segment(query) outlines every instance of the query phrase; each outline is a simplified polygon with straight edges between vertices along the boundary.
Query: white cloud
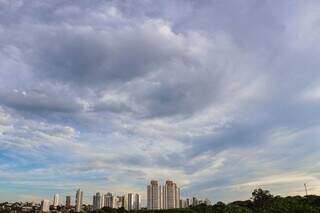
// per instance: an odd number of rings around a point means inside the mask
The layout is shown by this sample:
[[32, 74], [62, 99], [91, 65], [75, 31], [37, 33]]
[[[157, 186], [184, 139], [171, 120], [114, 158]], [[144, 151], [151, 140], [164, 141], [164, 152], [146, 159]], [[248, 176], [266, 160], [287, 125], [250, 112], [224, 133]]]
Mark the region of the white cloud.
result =
[[[292, 15], [280, 11], [288, 5], [282, 4], [274, 10], [274, 4], [262, 3], [253, 5], [228, 3], [218, 6], [213, 3], [177, 2], [138, 2], [125, 4], [116, 2], [90, 3], [90, 8], [85, 1], [65, 2], [57, 4], [47, 1], [16, 1], [8, 5], [6, 1], [1, 1], [0, 7], [7, 7], [0, 16], [0, 148], [5, 151], [0, 157], [0, 163], [5, 161], [6, 165], [0, 167], [0, 183], [32, 190], [35, 186], [47, 193], [60, 190], [66, 193], [80, 187], [90, 194], [97, 190], [122, 192], [137, 191], [145, 194], [145, 187], [150, 178], [173, 179], [181, 185], [186, 195], [212, 196], [211, 192], [220, 192], [215, 196], [229, 201], [234, 196], [248, 196], [252, 187], [263, 185], [269, 187], [279, 186], [278, 191], [289, 192], [300, 190], [293, 185], [305, 180], [318, 186], [317, 173], [318, 164], [309, 165], [317, 160], [318, 120], [316, 103], [320, 97], [320, 90], [317, 85], [318, 62], [312, 54], [320, 49], [314, 43], [318, 35], [318, 24], [317, 9], [309, 5], [292, 6]], [[225, 11], [237, 11], [228, 15]]]

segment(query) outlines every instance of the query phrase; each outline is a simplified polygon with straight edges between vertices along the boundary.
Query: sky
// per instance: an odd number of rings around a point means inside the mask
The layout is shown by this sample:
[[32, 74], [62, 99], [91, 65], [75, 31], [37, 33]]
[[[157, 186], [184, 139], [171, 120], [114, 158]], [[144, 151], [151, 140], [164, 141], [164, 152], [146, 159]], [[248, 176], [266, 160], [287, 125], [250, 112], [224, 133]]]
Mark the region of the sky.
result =
[[70, 1], [64, 0], [0, 0], [0, 201], [38, 201], [45, 198], [53, 199], [55, 193], [60, 194], [62, 203], [65, 195], [72, 195], [73, 199], [78, 188], [84, 189], [85, 201], [89, 203], [96, 192], [112, 192], [118, 194], [137, 191], [146, 199], [146, 186], [152, 178], [163, 182], [168, 179], [174, 180], [181, 188], [182, 197], [208, 198], [215, 202], [249, 199], [253, 189], [261, 187], [281, 196], [304, 194], [303, 183], [307, 183], [309, 193], [320, 194], [320, 70], [320, 2], [316, 0], [297, 1], [245, 0], [160, 0], [117, 1], [87, 0]]

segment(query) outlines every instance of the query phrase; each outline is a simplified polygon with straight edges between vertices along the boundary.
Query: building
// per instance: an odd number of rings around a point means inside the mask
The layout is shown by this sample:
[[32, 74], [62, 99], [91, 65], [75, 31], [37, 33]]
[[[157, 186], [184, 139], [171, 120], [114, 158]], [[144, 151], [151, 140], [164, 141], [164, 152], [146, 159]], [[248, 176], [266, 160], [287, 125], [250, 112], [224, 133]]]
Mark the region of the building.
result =
[[162, 194], [163, 192], [163, 209], [168, 209], [179, 208], [180, 206], [180, 190], [177, 186], [173, 181], [167, 180], [164, 186], [163, 187]]
[[140, 210], [141, 206], [141, 196], [139, 194], [135, 194], [134, 198], [133, 207], [134, 210]]
[[42, 213], [46, 212], [50, 212], [50, 208], [49, 210], [50, 205], [49, 200], [43, 200], [41, 201], [40, 212], [44, 212]]
[[96, 210], [97, 209], [96, 204], [96, 195], [93, 195], [93, 200], [92, 205], [93, 209], [91, 210]]
[[125, 206], [125, 196], [117, 196], [116, 199], [116, 203], [115, 207], [118, 208], [124, 208]]
[[93, 196], [93, 209], [96, 210], [101, 209], [102, 207], [103, 202], [103, 198], [99, 192], [97, 192], [96, 195]]
[[108, 192], [105, 196], [104, 194], [104, 205], [102, 206], [112, 208], [116, 208], [116, 201], [115, 196], [111, 195], [113, 194]]
[[176, 199], [175, 197], [176, 201], [176, 205], [175, 208], [181, 208], [180, 203], [180, 188], [176, 186], [176, 193], [175, 191], [176, 195]]
[[126, 210], [130, 211], [133, 210], [134, 196], [132, 193], [128, 193], [125, 197], [125, 206], [124, 206]]
[[71, 208], [71, 196], [66, 196], [66, 208]]
[[[123, 196], [123, 208], [127, 210], [128, 210], [129, 207], [127, 206], [129, 206], [128, 201], [128, 195], [129, 194]], [[130, 206], [132, 206], [131, 204]], [[131, 200], [132, 202], [132, 199]]]
[[180, 199], [180, 203], [179, 208], [187, 208], [188, 206], [187, 205], [187, 201], [182, 199]]
[[54, 195], [53, 206], [56, 207], [59, 205], [59, 195], [57, 194]]
[[82, 208], [83, 200], [83, 191], [82, 191], [79, 189], [78, 188], [76, 195], [75, 210], [75, 212], [81, 212]]
[[190, 204], [190, 199], [188, 198], [187, 197], [186, 202], [187, 207], [188, 207], [192, 204]]
[[162, 209], [162, 198], [161, 187], [158, 181], [156, 180], [151, 180], [150, 185], [148, 185], [147, 190], [147, 208], [150, 210], [157, 210]]
[[196, 206], [200, 203], [197, 202], [199, 202], [197, 198], [195, 197], [193, 197], [192, 200], [192, 206]]
[[135, 210], [139, 210], [141, 205], [141, 196], [138, 194], [129, 193], [125, 196], [124, 203], [124, 208], [129, 211]]

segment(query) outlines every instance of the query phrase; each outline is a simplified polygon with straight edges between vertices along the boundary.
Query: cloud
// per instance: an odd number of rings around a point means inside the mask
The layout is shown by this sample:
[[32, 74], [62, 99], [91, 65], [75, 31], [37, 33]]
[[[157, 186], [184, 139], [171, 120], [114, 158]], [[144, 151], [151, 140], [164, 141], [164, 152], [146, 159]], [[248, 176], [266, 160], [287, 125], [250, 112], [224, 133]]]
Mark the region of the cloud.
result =
[[[122, 15], [120, 11], [114, 7], [105, 6], [99, 10], [87, 10], [75, 5], [58, 8], [46, 6], [53, 13], [52, 18], [60, 17], [61, 10], [67, 16], [62, 24], [54, 22], [36, 22], [27, 19], [16, 28], [3, 28], [3, 41], [6, 45], [3, 51], [3, 59], [5, 63], [2, 67], [5, 78], [9, 71], [23, 73], [20, 80], [28, 80], [22, 85], [15, 85], [15, 81], [3, 82], [2, 102], [7, 105], [25, 110], [67, 112], [90, 110], [109, 110], [115, 112], [119, 111], [134, 110], [131, 106], [141, 104], [139, 111], [146, 111], [143, 116], [168, 116], [177, 114], [190, 113], [204, 108], [214, 101], [218, 101], [225, 96], [236, 95], [235, 90], [242, 90], [248, 82], [247, 76], [251, 75], [257, 65], [250, 59], [250, 55], [241, 51], [227, 34], [222, 33], [212, 36], [197, 32], [175, 33], [170, 23], [159, 19], [147, 19], [140, 22], [135, 22]], [[124, 103], [116, 105], [110, 99], [106, 104], [105, 96], [111, 93], [116, 93], [131, 97], [130, 104]], [[74, 22], [75, 16], [79, 18], [78, 10], [84, 10], [90, 15], [86, 22]], [[22, 6], [22, 16], [30, 17]], [[203, 98], [202, 94], [210, 90], [210, 96]], [[102, 28], [101, 23], [107, 24]], [[23, 36], [26, 30], [28, 35]], [[70, 14], [74, 19], [68, 18]], [[51, 97], [56, 97], [53, 101]]]
[[1, 129], [2, 149], [10, 149], [15, 147], [19, 149], [28, 149], [25, 151], [35, 151], [43, 145], [47, 146], [51, 146], [55, 144], [66, 143], [70, 140], [70, 143], [76, 136], [76, 131], [72, 127], [55, 124], [51, 124], [46, 122], [36, 121], [30, 119], [26, 119], [10, 111], [0, 107], [0, 112], [2, 116], [2, 121], [0, 125]]
[[53, 193], [69, 194], [79, 187], [85, 188], [88, 198], [97, 190], [120, 192], [136, 191], [145, 194], [146, 185], [150, 179], [174, 179], [181, 185], [184, 197], [195, 195], [228, 201], [233, 199], [248, 198], [253, 187], [265, 186], [284, 194], [301, 193], [299, 182], [308, 181], [317, 187], [319, 177], [317, 160], [318, 120], [318, 72], [319, 62], [316, 57], [320, 47], [315, 43], [318, 33], [317, 1], [306, 4], [257, 2], [228, 2], [164, 1], [154, 2], [146, 1], [132, 2], [105, 1], [84, 1], [75, 2], [63, 1], [53, 3], [49, 1], [0, 1], [0, 138], [0, 162], [1, 166], [0, 186], [15, 188], [15, 193], [49, 198]]

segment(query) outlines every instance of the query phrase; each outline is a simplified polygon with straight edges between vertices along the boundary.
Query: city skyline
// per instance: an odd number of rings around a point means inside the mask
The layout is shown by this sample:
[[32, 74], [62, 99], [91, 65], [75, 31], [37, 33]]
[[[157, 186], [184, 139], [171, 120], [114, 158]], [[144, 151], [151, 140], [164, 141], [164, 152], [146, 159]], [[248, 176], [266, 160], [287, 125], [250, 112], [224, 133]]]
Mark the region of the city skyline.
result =
[[[279, 195], [305, 195], [305, 183], [310, 194], [320, 194], [320, 110], [319, 38], [320, 32], [320, 1], [314, 0], [263, 1], [259, 0], [134, 0], [76, 0], [0, 0], [0, 201], [52, 200], [55, 194], [59, 194], [59, 204], [70, 194], [74, 203], [76, 189], [81, 188], [78, 194], [78, 203], [91, 203], [94, 194], [112, 192], [116, 194], [139, 193], [145, 204], [147, 195], [146, 184], [154, 179], [163, 184], [167, 180], [174, 180], [181, 190], [181, 197], [197, 197], [226, 202], [249, 198], [252, 190], [263, 187]], [[169, 186], [169, 198], [176, 193]]]
[[[130, 192], [122, 194], [116, 194], [111, 192], [103, 193], [97, 192], [93, 194], [91, 202], [84, 202], [83, 199], [86, 193], [80, 188], [76, 190], [74, 198], [69, 194], [65, 196], [65, 200], [60, 198], [60, 194], [54, 194], [52, 200], [43, 197], [40, 201], [31, 200], [25, 201], [28, 203], [39, 203], [42, 211], [47, 211], [50, 206], [55, 209], [58, 207], [65, 206], [67, 209], [74, 208], [74, 211], [79, 212], [83, 209], [82, 205], [91, 206], [92, 210], [96, 210], [101, 209], [104, 207], [115, 208], [115, 209], [122, 208], [129, 211], [134, 210], [146, 209], [153, 210], [181, 208], [185, 208], [191, 206], [195, 206], [201, 203], [211, 204], [211, 202], [207, 198], [203, 199], [199, 199], [199, 197], [185, 198], [181, 197], [180, 192], [181, 192], [179, 186], [175, 182], [171, 180], [167, 180], [162, 184], [157, 180], [151, 180], [149, 185], [146, 185], [146, 203], [142, 203], [142, 196], [139, 194], [134, 192]], [[159, 196], [158, 199], [153, 198], [154, 194], [155, 195]], [[19, 200], [14, 202], [20, 202]], [[155, 202], [159, 202], [156, 205]]]

